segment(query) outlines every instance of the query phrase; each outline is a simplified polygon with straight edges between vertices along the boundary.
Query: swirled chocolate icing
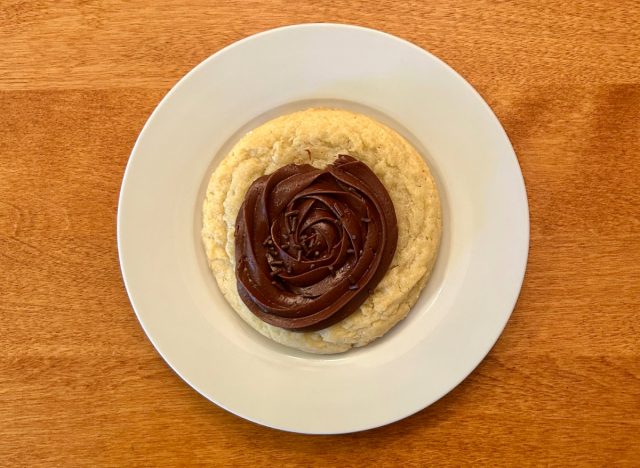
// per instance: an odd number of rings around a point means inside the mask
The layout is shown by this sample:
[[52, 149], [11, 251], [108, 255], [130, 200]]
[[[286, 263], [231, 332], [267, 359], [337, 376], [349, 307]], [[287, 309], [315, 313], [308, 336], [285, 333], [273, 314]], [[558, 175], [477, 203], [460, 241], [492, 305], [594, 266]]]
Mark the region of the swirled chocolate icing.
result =
[[335, 162], [324, 169], [317, 169], [309, 165], [287, 165], [268, 175], [259, 178], [250, 186], [236, 220], [235, 243], [236, 272], [238, 292], [243, 301], [254, 314], [266, 323], [292, 331], [308, 331], [322, 329], [344, 319], [362, 304], [387, 271], [396, 249], [398, 232], [394, 206], [385, 187], [366, 164], [346, 155], [339, 155]]

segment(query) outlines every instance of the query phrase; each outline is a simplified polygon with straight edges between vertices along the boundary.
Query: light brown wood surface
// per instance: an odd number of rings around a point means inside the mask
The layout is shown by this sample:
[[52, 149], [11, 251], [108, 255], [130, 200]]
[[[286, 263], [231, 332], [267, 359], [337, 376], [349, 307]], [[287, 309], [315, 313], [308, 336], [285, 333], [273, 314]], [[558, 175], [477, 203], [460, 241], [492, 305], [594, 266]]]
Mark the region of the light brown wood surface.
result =
[[[633, 1], [373, 1], [296, 2], [286, 1], [55, 1], [1, 0], [0, 15], [0, 466], [190, 465], [195, 464], [273, 466], [413, 466], [461, 464], [640, 466], [640, 3]], [[366, 432], [340, 436], [306, 436], [276, 431], [242, 420], [202, 398], [169, 369], [146, 338], [131, 309], [119, 271], [115, 233], [117, 202], [122, 175], [133, 143], [155, 104], [183, 74], [218, 49], [255, 32], [286, 24], [322, 21], [346, 22], [381, 29], [416, 43], [447, 61], [479, 90], [500, 118], [516, 150], [526, 182], [531, 213], [531, 243], [528, 269], [519, 302], [500, 340], [482, 364], [460, 386], [432, 406], [400, 422]]]

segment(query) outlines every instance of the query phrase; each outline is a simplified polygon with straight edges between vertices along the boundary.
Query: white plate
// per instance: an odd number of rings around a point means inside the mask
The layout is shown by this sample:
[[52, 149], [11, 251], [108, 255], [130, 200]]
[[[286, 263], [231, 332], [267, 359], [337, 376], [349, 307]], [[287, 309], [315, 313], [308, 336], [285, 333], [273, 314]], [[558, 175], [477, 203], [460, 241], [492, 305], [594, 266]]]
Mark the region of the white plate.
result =
[[[419, 411], [449, 392], [477, 366], [497, 339], [511, 314], [523, 280], [528, 250], [528, 206], [523, 180], [514, 151], [496, 116], [472, 87], [443, 62], [416, 46], [382, 32], [351, 26], [332, 24], [308, 24], [275, 29], [245, 39], [218, 52], [193, 69], [163, 99], [145, 125], [134, 148], [123, 180], [118, 213], [118, 242], [121, 267], [131, 302], [147, 335], [167, 363], [196, 390], [215, 403], [244, 418], [279, 429], [308, 433], [342, 433], [367, 429], [390, 423]], [[314, 105], [334, 105], [370, 114], [404, 134], [421, 151], [435, 175], [442, 195], [444, 215], [443, 243], [433, 276], [407, 319], [376, 343], [344, 354], [326, 357], [292, 351], [262, 337], [238, 318], [222, 297], [207, 266], [199, 236], [204, 189], [213, 168], [237, 138], [251, 128], [275, 116]]]

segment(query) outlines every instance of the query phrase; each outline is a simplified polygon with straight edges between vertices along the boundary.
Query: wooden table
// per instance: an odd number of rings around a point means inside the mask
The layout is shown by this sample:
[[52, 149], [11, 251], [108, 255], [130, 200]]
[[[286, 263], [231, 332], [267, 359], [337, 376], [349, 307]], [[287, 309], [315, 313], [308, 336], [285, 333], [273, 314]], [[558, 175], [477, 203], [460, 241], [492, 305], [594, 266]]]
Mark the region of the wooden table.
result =
[[[0, 465], [128, 465], [217, 464], [301, 466], [512, 464], [640, 465], [640, 26], [640, 4], [632, 1], [548, 1], [494, 2], [443, 1], [368, 2], [344, 0], [322, 3], [307, 1], [130, 2], [69, 0], [54, 2], [3, 0], [0, 13]], [[125, 165], [139, 130], [158, 101], [183, 74], [215, 51], [250, 34], [281, 25], [317, 21], [354, 23], [387, 31], [426, 48], [453, 66], [481, 92], [500, 118], [516, 149], [526, 182], [531, 212], [531, 247], [527, 273], [520, 300], [500, 340], [482, 364], [453, 392], [420, 413], [387, 427], [345, 436], [307, 436], [284, 433], [249, 423], [213, 405], [189, 388], [161, 359], [143, 333], [130, 307], [119, 271], [115, 232], [118, 193]]]

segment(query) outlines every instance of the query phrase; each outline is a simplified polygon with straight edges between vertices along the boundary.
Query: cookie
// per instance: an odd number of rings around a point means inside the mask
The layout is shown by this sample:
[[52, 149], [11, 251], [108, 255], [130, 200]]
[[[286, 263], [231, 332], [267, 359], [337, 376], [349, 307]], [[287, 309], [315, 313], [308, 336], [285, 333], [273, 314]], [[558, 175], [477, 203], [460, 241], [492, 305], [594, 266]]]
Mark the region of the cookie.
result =
[[[202, 237], [209, 265], [224, 296], [241, 318], [263, 335], [281, 344], [307, 352], [326, 354], [343, 352], [353, 347], [364, 346], [384, 334], [407, 315], [427, 281], [436, 258], [441, 234], [441, 207], [435, 182], [424, 161], [413, 147], [393, 130], [364, 115], [336, 109], [308, 109], [271, 120], [245, 135], [222, 161], [211, 177], [203, 207], [203, 224]], [[294, 331], [268, 324], [252, 313], [239, 296], [236, 275], [235, 252], [235, 230], [236, 220], [248, 189], [257, 179], [289, 164], [308, 165], [322, 169], [335, 162], [339, 155], [347, 155], [367, 165], [384, 185], [396, 211], [398, 236], [396, 250], [388, 269], [373, 291], [355, 311], [338, 322], [320, 330], [308, 331]]]

